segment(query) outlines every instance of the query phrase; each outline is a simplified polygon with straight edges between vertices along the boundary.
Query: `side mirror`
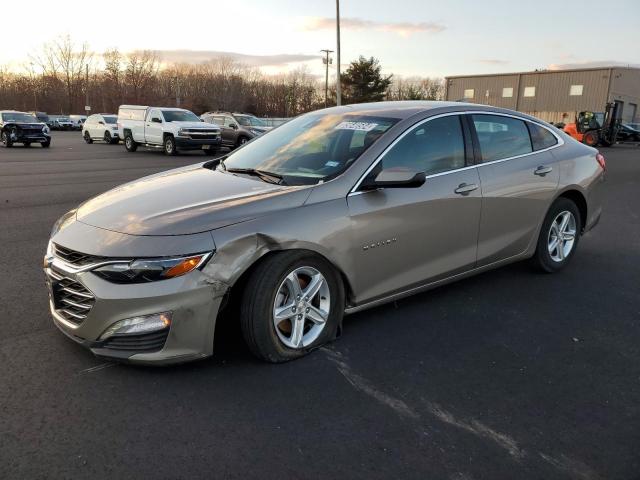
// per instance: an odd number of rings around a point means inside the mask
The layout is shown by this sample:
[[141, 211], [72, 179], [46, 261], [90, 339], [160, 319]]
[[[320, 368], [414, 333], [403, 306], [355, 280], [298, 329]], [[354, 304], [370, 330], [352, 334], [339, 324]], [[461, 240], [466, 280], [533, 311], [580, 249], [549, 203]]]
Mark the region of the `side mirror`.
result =
[[162, 120], [161, 119], [157, 117], [154, 117], [150, 120], [154, 123], [162, 123]]
[[361, 189], [366, 190], [371, 190], [381, 188], [415, 188], [419, 187], [425, 183], [426, 177], [424, 172], [418, 172], [403, 168], [390, 168], [381, 171], [375, 178], [366, 178], [361, 185]]
[[100, 126], [101, 125], [104, 125], [104, 122], [103, 121], [99, 121]]
[[235, 130], [238, 129], [238, 125], [235, 123], [231, 123], [229, 124], [230, 128], [231, 128]]

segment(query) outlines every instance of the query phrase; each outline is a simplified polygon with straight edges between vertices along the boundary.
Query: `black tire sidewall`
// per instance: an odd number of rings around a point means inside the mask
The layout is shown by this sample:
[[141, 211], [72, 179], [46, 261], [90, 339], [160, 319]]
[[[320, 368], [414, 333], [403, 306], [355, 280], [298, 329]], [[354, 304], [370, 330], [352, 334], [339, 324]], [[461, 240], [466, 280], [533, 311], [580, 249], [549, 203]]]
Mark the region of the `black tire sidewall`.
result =
[[110, 143], [112, 142], [112, 138], [109, 132], [107, 131], [105, 131], [103, 138], [105, 142], [106, 143]]
[[[335, 338], [344, 312], [344, 288], [340, 276], [329, 262], [309, 252], [292, 251], [272, 254], [261, 262], [246, 285], [241, 306], [241, 324], [244, 337], [251, 351], [258, 357], [273, 363], [289, 361], [303, 356]], [[290, 349], [280, 341], [272, 321], [273, 307], [278, 288], [290, 272], [301, 266], [312, 267], [320, 271], [328, 283], [331, 299], [330, 312], [324, 329], [314, 343], [302, 349]]]
[[[549, 210], [542, 225], [538, 240], [536, 251], [534, 258], [538, 266], [544, 271], [551, 273], [558, 271], [565, 267], [572, 259], [577, 249], [581, 235], [582, 225], [580, 213], [575, 203], [567, 198], [560, 197], [552, 205]], [[561, 262], [557, 262], [552, 259], [548, 251], [548, 239], [549, 233], [552, 223], [562, 211], [569, 211], [573, 214], [576, 224], [576, 232], [575, 241], [572, 249], [568, 256]]]
[[127, 134], [124, 139], [125, 149], [130, 152], [134, 152], [137, 148], [134, 140], [131, 134]]

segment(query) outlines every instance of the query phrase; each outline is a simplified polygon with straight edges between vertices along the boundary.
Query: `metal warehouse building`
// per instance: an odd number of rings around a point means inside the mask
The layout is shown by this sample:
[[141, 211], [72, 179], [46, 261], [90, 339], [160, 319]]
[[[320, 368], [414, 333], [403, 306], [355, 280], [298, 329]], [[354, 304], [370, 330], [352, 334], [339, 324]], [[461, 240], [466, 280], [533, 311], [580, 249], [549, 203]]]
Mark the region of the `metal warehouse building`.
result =
[[607, 102], [620, 102], [622, 119], [627, 122], [640, 121], [640, 112], [638, 108], [640, 101], [640, 68], [604, 67], [572, 70], [552, 70], [516, 73], [446, 77], [446, 99], [452, 101], [464, 101], [506, 108], [523, 112], [550, 122], [572, 122], [575, 118], [576, 112], [583, 111], [603, 112]]

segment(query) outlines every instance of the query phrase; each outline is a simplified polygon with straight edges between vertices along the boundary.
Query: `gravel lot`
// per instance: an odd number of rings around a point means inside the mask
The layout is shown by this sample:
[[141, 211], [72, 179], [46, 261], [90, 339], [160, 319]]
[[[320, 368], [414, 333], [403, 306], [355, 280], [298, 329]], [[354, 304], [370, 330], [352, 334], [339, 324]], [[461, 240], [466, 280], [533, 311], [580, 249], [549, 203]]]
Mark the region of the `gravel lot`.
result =
[[599, 226], [583, 238], [572, 264], [557, 276], [533, 273], [526, 264], [518, 264], [346, 318], [343, 338], [299, 362], [271, 366], [252, 359], [234, 328], [217, 337], [215, 357], [201, 362], [170, 368], [144, 368], [106, 363], [68, 340], [55, 328], [49, 316], [41, 264], [51, 225], [60, 215], [87, 198], [136, 177], [205, 159], [199, 152], [168, 158], [157, 152], [127, 153], [122, 145], [84, 144], [78, 132], [54, 132], [52, 149], [0, 148], [0, 266], [3, 272], [0, 287], [0, 478], [226, 478], [249, 479], [320, 478], [512, 479], [631, 479], [640, 476], [640, 147], [619, 146], [604, 150], [609, 166], [605, 212]]

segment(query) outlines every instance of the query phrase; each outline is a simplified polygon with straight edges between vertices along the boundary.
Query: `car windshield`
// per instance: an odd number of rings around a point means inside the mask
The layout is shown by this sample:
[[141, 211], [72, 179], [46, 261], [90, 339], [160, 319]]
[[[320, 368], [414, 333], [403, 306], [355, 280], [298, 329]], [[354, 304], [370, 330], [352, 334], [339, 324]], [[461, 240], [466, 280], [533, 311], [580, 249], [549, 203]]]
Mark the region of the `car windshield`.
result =
[[313, 184], [331, 179], [344, 171], [369, 147], [385, 132], [400, 119], [340, 113], [310, 113], [297, 118], [264, 135], [257, 138], [231, 154], [224, 162], [224, 167], [228, 169], [252, 169], [283, 176], [289, 185]]
[[60, 121], [70, 122], [71, 121], [69, 117], [58, 117], [57, 120]]
[[113, 124], [117, 123], [117, 117], [115, 116], [104, 116], [104, 119], [107, 124]]
[[165, 121], [169, 122], [182, 121], [187, 121], [200, 122], [200, 119], [193, 113], [189, 111], [173, 110], [163, 110], [162, 113], [164, 117]]
[[640, 132], [640, 123], [629, 123], [625, 125], [635, 130], [639, 130]]
[[34, 123], [39, 123], [37, 119], [33, 115], [25, 113], [17, 112], [10, 112], [8, 113], [2, 113], [2, 118], [4, 122], [13, 122]]
[[248, 115], [235, 115], [236, 118], [239, 124], [243, 126], [248, 126], [265, 127], [268, 125], [264, 121], [256, 117]]

